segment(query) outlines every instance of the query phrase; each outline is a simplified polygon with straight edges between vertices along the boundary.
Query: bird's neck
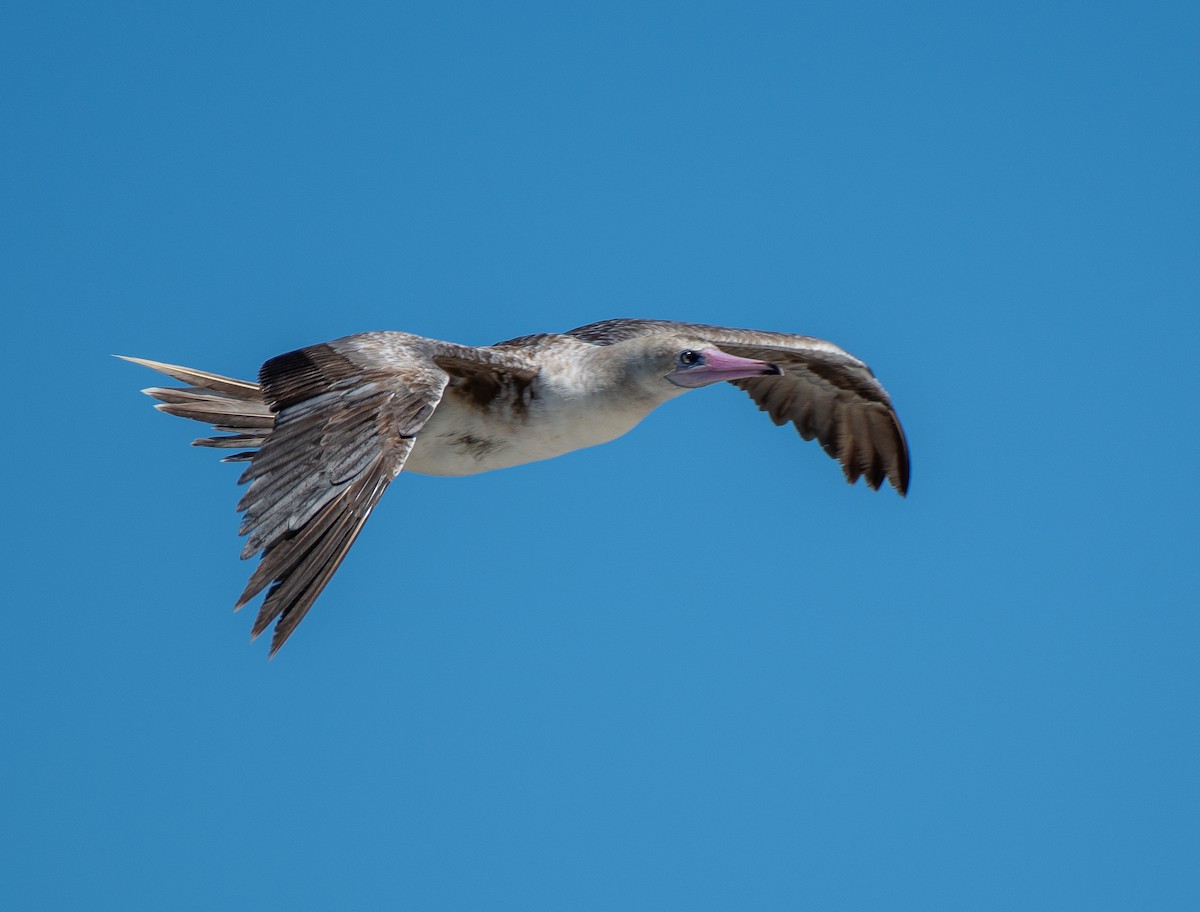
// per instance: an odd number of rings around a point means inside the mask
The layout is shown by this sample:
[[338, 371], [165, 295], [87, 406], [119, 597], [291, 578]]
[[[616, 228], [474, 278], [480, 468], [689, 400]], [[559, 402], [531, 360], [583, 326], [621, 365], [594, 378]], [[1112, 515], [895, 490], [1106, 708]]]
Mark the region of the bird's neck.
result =
[[638, 414], [638, 420], [654, 408], [686, 391], [657, 377], [647, 376], [635, 351], [623, 343], [606, 346], [583, 345], [553, 352], [544, 358], [539, 378], [540, 392], [550, 399], [585, 402], [592, 408], [626, 410]]

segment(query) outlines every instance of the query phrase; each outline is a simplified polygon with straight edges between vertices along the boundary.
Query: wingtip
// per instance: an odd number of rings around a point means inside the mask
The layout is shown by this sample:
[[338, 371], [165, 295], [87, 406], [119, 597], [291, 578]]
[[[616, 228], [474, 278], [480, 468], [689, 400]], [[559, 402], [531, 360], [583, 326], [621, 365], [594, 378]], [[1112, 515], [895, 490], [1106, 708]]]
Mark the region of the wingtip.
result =
[[[268, 661], [272, 661], [275, 657], [282, 645], [282, 641], [277, 642], [273, 641], [268, 652]], [[250, 637], [250, 642], [254, 643], [264, 631], [266, 628], [252, 630]]]
[[906, 498], [910, 487], [911, 477], [911, 458], [907, 448], [907, 444], [904, 442], [903, 462], [899, 476], [891, 479], [893, 486], [901, 496]]
[[281, 623], [277, 623], [274, 629], [271, 644], [268, 655], [269, 660], [274, 658], [294, 630], [294, 627], [284, 630]]

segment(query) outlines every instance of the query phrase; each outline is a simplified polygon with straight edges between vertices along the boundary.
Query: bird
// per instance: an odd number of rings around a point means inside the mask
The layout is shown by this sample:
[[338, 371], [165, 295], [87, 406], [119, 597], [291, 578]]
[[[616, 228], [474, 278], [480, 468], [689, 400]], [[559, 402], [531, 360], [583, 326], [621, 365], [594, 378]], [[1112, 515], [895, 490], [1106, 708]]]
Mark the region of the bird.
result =
[[403, 471], [442, 476], [469, 475], [542, 460], [611, 441], [629, 431], [657, 407], [691, 390], [726, 381], [742, 389], [777, 425], [792, 424], [804, 440], [816, 439], [853, 484], [860, 478], [875, 491], [886, 481], [903, 497], [910, 486], [910, 459], [905, 435], [887, 392], [865, 363], [832, 343], [809, 336], [661, 320], [609, 319], [562, 332], [526, 335], [478, 348], [395, 331], [358, 333], [272, 357], [261, 366], [256, 383], [133, 356], [116, 356], [167, 375], [185, 386], [145, 388], [162, 412], [209, 424], [219, 434], [196, 439], [192, 445], [236, 450], [222, 461], [245, 463], [239, 534], [246, 537], [241, 558], [261, 557], [234, 609], [240, 609], [266, 590], [251, 631], [252, 640], [274, 624], [269, 656], [274, 656], [295, 630], [340, 565], [386, 488]]

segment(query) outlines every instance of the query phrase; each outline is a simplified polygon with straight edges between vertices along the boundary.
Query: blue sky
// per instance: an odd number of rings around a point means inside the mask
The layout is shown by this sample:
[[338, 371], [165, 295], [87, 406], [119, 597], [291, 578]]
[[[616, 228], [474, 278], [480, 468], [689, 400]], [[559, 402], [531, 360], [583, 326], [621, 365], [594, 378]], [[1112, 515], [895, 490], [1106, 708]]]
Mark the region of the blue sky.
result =
[[[0, 208], [9, 533], [5, 561], [0, 906], [17, 909], [1194, 909], [1200, 900], [1196, 423], [1194, 354], [1200, 337], [1200, 13], [1187, 3], [202, 4], [73, 4], [7, 4], [0, 23]], [[237, 560], [235, 469], [188, 445], [195, 428], [156, 413], [138, 392], [154, 375], [108, 356], [126, 352], [250, 378], [268, 356], [356, 331], [392, 328], [476, 345], [616, 316], [658, 317], [818, 334], [868, 360], [892, 395], [914, 450], [911, 496], [848, 487], [820, 449], [773, 425], [733, 388], [708, 389], [674, 401], [621, 441], [545, 463], [464, 479], [401, 477], [309, 618], [274, 661], [231, 607], [251, 567]]]

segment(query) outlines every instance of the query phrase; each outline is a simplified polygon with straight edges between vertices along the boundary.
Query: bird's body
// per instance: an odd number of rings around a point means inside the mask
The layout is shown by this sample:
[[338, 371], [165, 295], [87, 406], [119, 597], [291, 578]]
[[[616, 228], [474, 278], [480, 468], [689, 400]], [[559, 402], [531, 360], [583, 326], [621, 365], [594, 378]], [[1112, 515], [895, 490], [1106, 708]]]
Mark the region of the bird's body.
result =
[[397, 332], [361, 333], [268, 359], [254, 383], [147, 360], [129, 358], [186, 383], [187, 387], [146, 389], [164, 411], [211, 424], [224, 435], [196, 440], [199, 445], [238, 449], [227, 459], [245, 461], [242, 533], [249, 536], [242, 556], [263, 555], [237, 607], [270, 586], [253, 628], [255, 636], [277, 619], [271, 652], [285, 641], [334, 573], [385, 488], [402, 470], [433, 475], [469, 475], [550, 458], [613, 440], [635, 427], [651, 410], [692, 388], [726, 380], [746, 390], [777, 424], [792, 422], [805, 439], [816, 438], [841, 464], [849, 482], [863, 476], [873, 489], [887, 479], [903, 494], [909, 478], [907, 445], [887, 394], [864, 364], [836, 346], [811, 337], [662, 321], [610, 320], [558, 334], [526, 336], [485, 347], [464, 346]]
[[556, 345], [544, 344], [536, 349], [537, 373], [527, 383], [517, 379], [498, 388], [494, 398], [481, 404], [472, 384], [451, 380], [434, 413], [418, 435], [404, 471], [433, 475], [468, 475], [547, 459], [611, 441], [633, 429], [656, 405], [686, 391], [681, 387], [665, 388], [665, 399], [645, 395], [613, 396], [616, 378], [591, 364], [598, 347], [562, 336]]

